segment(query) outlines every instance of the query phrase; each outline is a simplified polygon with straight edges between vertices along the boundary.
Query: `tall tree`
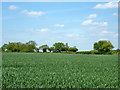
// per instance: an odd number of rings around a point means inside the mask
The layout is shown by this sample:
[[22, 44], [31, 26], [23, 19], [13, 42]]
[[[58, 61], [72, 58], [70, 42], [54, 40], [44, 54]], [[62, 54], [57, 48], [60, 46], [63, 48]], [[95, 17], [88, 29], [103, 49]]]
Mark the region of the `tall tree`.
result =
[[43, 45], [38, 48], [44, 51], [42, 52], [46, 52], [49, 47], [47, 46], [49, 45]]
[[17, 42], [16, 44], [15, 42], [15, 46], [16, 52], [20, 52], [22, 48], [21, 47], [22, 43], [21, 42]]
[[30, 41], [26, 43], [26, 52], [34, 52], [35, 48], [36, 50], [36, 45], [37, 45], [35, 41]]
[[57, 52], [61, 52], [61, 51], [65, 45], [63, 44], [65, 43], [59, 42], [52, 45], [55, 47], [55, 51]]
[[67, 52], [69, 48], [68, 43], [66, 43], [64, 47], [63, 46], [62, 51], [66, 51]]
[[94, 45], [94, 50], [99, 50], [97, 51], [101, 54], [104, 54], [110, 52], [110, 49], [111, 51], [114, 47], [111, 43], [110, 41], [102, 40], [104, 41], [95, 42]]

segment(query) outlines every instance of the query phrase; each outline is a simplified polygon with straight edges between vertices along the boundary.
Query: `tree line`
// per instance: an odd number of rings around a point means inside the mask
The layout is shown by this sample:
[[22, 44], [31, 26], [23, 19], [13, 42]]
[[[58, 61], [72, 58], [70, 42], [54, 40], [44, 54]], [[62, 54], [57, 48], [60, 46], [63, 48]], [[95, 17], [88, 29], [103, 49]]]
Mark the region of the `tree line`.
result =
[[39, 52], [39, 50], [42, 50], [43, 52], [47, 52], [47, 50], [50, 52], [60, 52], [64, 51], [69, 52], [67, 51], [75, 52], [79, 50], [75, 47], [77, 46], [72, 47], [69, 47], [67, 42], [66, 44], [65, 44], [61, 42], [55, 43], [54, 43], [52, 47], [50, 47], [47, 45], [43, 45], [39, 47], [37, 47], [37, 43], [34, 41], [30, 41], [26, 43], [16, 42], [9, 42], [8, 44], [4, 44], [1, 48], [2, 51], [5, 52]]
[[[48, 52], [54, 52], [59, 53], [64, 52], [68, 53], [69, 52], [75, 52], [82, 54], [112, 54], [112, 50], [114, 47], [111, 43], [110, 41], [102, 40], [104, 41], [99, 41], [94, 43], [93, 45], [93, 49], [95, 49], [88, 52], [83, 51], [81, 52], [77, 52], [78, 50], [79, 49], [75, 46], [73, 47], [69, 47], [68, 43], [65, 43], [65, 44], [61, 42], [55, 43], [54, 43], [52, 47], [47, 46], [49, 45], [44, 45], [37, 47], [37, 43], [34, 41], [30, 41], [25, 43], [17, 42], [9, 42], [8, 44], [4, 44], [1, 48], [2, 51], [5, 52], [39, 52], [41, 50], [44, 52], [50, 51]], [[118, 49], [117, 53], [119, 51]]]

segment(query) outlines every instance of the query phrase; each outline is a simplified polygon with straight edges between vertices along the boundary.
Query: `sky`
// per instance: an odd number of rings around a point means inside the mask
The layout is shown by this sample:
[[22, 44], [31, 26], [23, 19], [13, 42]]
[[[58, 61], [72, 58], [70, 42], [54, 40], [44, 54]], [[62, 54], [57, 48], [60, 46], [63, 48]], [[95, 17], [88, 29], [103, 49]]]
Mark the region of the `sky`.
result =
[[110, 41], [114, 46], [116, 50], [118, 47], [118, 10], [117, 3], [113, 2], [3, 2], [2, 5], [2, 41], [3, 41], [2, 45], [9, 42], [22, 42], [24, 43], [33, 40], [38, 44], [37, 47], [47, 44], [47, 45], [52, 46], [55, 42], [59, 42], [68, 43], [70, 47], [71, 46], [75, 46], [81, 51], [93, 50], [93, 45], [94, 43], [99, 41], [100, 40], [110, 40]]

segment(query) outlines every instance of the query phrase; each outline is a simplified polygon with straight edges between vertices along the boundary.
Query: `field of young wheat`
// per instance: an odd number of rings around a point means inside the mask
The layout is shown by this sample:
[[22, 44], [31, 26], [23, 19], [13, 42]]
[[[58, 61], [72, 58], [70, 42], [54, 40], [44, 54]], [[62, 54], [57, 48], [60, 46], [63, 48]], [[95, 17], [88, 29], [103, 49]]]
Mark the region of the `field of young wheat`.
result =
[[2, 87], [5, 88], [118, 88], [118, 56], [116, 55], [90, 55], [70, 54], [65, 54], [41, 53], [3, 53], [2, 58]]

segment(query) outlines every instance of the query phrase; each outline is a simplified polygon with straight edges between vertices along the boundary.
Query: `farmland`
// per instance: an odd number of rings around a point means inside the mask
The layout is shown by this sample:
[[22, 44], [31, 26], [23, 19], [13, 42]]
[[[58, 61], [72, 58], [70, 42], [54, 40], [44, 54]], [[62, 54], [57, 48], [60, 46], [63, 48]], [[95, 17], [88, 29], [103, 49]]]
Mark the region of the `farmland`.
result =
[[3, 88], [118, 88], [118, 56], [116, 55], [87, 55], [73, 54], [47, 53], [3, 53], [2, 58], [2, 84]]

